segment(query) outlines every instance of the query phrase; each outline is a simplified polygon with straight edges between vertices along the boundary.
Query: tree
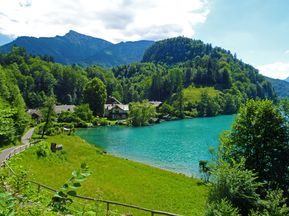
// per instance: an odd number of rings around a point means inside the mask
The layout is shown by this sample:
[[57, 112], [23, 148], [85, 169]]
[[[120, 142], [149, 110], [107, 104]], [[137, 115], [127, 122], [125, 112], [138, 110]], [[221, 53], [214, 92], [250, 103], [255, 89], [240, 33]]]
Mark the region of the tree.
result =
[[[211, 205], [216, 206], [224, 200], [228, 201], [231, 206], [238, 209], [242, 215], [247, 215], [252, 210], [257, 209], [258, 206], [259, 196], [256, 190], [262, 185], [256, 181], [257, 175], [251, 171], [245, 168], [245, 161], [243, 158], [239, 163], [231, 159], [230, 163], [220, 160], [218, 161], [217, 166], [213, 169], [212, 174], [212, 182], [213, 184], [210, 190], [208, 198], [208, 202], [209, 206]], [[209, 216], [214, 214], [210, 213]]]
[[78, 106], [74, 109], [74, 111], [75, 115], [82, 120], [87, 122], [91, 121], [93, 117], [93, 113], [90, 109], [88, 104], [82, 104]]
[[13, 119], [13, 117], [16, 113], [16, 111], [12, 109], [8, 108], [5, 108], [1, 106], [1, 100], [0, 103], [0, 123], [1, 121], [0, 128], [0, 146], [7, 144], [15, 143], [16, 139], [16, 135], [17, 135], [15, 127], [15, 123]]
[[155, 107], [152, 105], [147, 101], [142, 101], [144, 102], [134, 102], [130, 103], [130, 108], [129, 117], [131, 120], [131, 124], [134, 126], [143, 126], [148, 124], [150, 119], [154, 117], [155, 117], [156, 113], [155, 111]]
[[106, 88], [103, 82], [98, 78], [94, 78], [88, 82], [85, 86], [84, 93], [83, 92], [84, 98], [84, 102], [88, 104], [89, 104], [90, 108], [93, 112], [94, 115], [97, 116], [95, 115], [103, 116], [104, 112], [104, 106], [107, 97]]
[[173, 106], [175, 110], [175, 115], [180, 118], [184, 118], [185, 117], [184, 114], [184, 98], [183, 91], [181, 90], [179, 91], [175, 94], [175, 96], [176, 98], [173, 104]]
[[265, 100], [263, 101], [258, 101], [250, 100], [240, 110], [240, 112], [232, 128], [232, 131], [227, 136], [222, 138], [223, 154], [223, 158], [228, 161], [232, 159], [239, 161], [243, 158], [246, 158], [245, 168], [249, 170], [254, 170], [258, 176], [257, 180], [263, 183], [267, 183], [267, 188], [272, 189], [281, 188], [288, 196], [289, 176], [289, 143], [288, 145], [289, 137], [288, 125], [278, 109], [273, 105], [272, 101]]
[[44, 125], [42, 129], [41, 139], [42, 138], [43, 138], [48, 128], [51, 126], [52, 122], [52, 118], [54, 114], [54, 109], [55, 103], [56, 101], [54, 97], [48, 97], [47, 101], [46, 101], [42, 110], [42, 115], [44, 119]]
[[209, 95], [207, 91], [203, 91], [205, 92], [202, 92], [200, 101], [198, 103], [198, 108], [197, 106], [198, 113], [200, 116], [204, 116], [208, 117], [211, 116], [215, 116], [219, 113], [220, 109], [220, 106], [217, 99], [219, 98], [210, 96]]
[[233, 207], [231, 203], [227, 200], [226, 199], [222, 199], [218, 202], [214, 202], [208, 205], [208, 207], [206, 210], [206, 216], [240, 216], [239, 211], [236, 207]]

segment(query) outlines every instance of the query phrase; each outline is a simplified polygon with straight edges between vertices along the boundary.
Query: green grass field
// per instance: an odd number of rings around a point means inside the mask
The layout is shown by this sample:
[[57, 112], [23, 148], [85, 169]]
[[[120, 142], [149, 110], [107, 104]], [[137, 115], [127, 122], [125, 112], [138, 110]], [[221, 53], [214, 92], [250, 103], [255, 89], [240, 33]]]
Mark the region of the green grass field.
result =
[[196, 103], [196, 102], [200, 101], [202, 92], [206, 91], [207, 92], [209, 96], [217, 96], [219, 93], [220, 92], [213, 87], [196, 88], [196, 87], [189, 86], [189, 87], [183, 90], [184, 98], [185, 101], [188, 102]]
[[[199, 180], [184, 176], [135, 162], [105, 154], [100, 150], [94, 146], [89, 144], [77, 137], [60, 135], [61, 136], [49, 137], [47, 141], [63, 144], [65, 153], [66, 161], [52, 154], [45, 158], [38, 158], [36, 154], [37, 146], [32, 147], [9, 161], [12, 167], [20, 163], [28, 173], [28, 178], [55, 188], [60, 188], [71, 175], [72, 170], [78, 169], [83, 161], [89, 166], [92, 173], [84, 183], [82, 187], [79, 189], [78, 194], [87, 196], [96, 197], [137, 205], [148, 208], [176, 213], [183, 215], [203, 215], [208, 190], [208, 186], [203, 185]], [[150, 215], [147, 213], [139, 213], [133, 215]]]

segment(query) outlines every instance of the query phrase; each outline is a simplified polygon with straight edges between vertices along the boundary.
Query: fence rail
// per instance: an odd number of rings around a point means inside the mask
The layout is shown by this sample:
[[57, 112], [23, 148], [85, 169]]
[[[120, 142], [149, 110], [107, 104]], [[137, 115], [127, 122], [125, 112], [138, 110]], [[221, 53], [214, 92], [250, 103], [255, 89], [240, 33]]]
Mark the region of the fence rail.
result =
[[7, 154], [7, 156], [2, 160], [4, 161], [0, 161], [0, 167], [4, 165], [5, 161], [8, 160], [14, 156], [20, 153], [36, 144], [40, 142], [42, 140], [36, 140], [32, 142], [24, 145], [22, 145], [18, 147], [16, 147]]
[[[97, 202], [101, 202], [106, 204], [106, 209], [108, 213], [110, 211], [110, 207], [111, 205], [115, 205], [129, 208], [147, 212], [151, 213], [152, 216], [157, 215], [176, 216], [180, 216], [177, 214], [172, 213], [156, 210], [154, 210], [138, 206], [114, 201], [98, 199], [96, 198], [89, 197], [78, 195], [74, 195], [76, 196], [71, 196], [73, 197], [85, 200], [93, 201]], [[38, 186], [38, 192], [40, 192], [41, 188], [43, 188], [53, 192], [57, 192], [59, 191], [55, 189], [40, 183], [33, 181], [28, 181]]]
[[[71, 197], [73, 197], [84, 200], [99, 202], [107, 204], [106, 205], [106, 210], [107, 214], [109, 213], [111, 205], [113, 205], [125, 207], [132, 209], [141, 210], [139, 211], [147, 212], [151, 214], [151, 216], [157, 215], [176, 216], [180, 216], [180, 215], [172, 213], [156, 210], [146, 208], [134, 205], [119, 202], [107, 200], [97, 199], [98, 198], [89, 197], [78, 195], [74, 196]], [[21, 152], [38, 142], [33, 142], [35, 143], [30, 143], [24, 146], [20, 146], [20, 147], [15, 149], [11, 152], [9, 154], [6, 159], [7, 160], [11, 158], [13, 156]], [[30, 180], [28, 181], [37, 186], [38, 193], [40, 192], [41, 188], [54, 192], [58, 192], [59, 191], [55, 189], [43, 184], [39, 183], [35, 181]], [[7, 161], [3, 161], [3, 164], [0, 166], [4, 165], [5, 166], [10, 170], [13, 175], [17, 175], [13, 169], [5, 162]]]

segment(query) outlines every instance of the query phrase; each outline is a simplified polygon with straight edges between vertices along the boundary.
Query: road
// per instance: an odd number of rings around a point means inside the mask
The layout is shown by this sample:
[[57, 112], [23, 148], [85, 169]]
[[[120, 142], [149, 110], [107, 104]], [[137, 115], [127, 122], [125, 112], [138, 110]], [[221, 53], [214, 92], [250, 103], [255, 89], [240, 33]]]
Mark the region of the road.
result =
[[21, 139], [22, 145], [18, 146], [16, 146], [3, 150], [0, 154], [0, 166], [2, 166], [4, 161], [8, 158], [10, 154], [19, 153], [23, 151], [29, 147], [30, 147], [30, 140], [32, 136], [35, 129], [36, 128], [31, 128], [23, 135]]

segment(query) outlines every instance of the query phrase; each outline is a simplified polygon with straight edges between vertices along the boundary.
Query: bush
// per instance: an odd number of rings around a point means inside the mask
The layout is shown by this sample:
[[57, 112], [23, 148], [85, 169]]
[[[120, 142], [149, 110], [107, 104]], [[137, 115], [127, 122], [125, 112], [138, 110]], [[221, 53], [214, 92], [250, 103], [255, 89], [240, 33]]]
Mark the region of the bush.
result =
[[256, 191], [262, 186], [261, 183], [256, 182], [256, 174], [249, 170], [245, 170], [245, 161], [243, 160], [239, 163], [234, 161], [230, 164], [226, 162], [219, 161], [219, 164], [213, 169], [212, 174], [212, 181], [213, 185], [211, 189], [209, 194], [208, 199], [209, 204], [220, 203], [224, 199], [229, 201], [234, 207], [239, 209], [241, 214], [247, 215], [252, 210], [257, 209], [260, 198]]
[[240, 216], [238, 209], [232, 206], [232, 205], [228, 200], [224, 199], [223, 199], [219, 202], [213, 202], [212, 204], [208, 205], [207, 211], [206, 212], [206, 216]]
[[50, 150], [46, 143], [41, 143], [43, 144], [38, 144], [38, 146], [36, 152], [38, 158], [43, 158], [47, 157], [50, 153]]
[[82, 104], [78, 106], [77, 106], [74, 111], [75, 111], [75, 115], [82, 120], [87, 122], [91, 122], [93, 118], [93, 113], [90, 108], [88, 104]]

